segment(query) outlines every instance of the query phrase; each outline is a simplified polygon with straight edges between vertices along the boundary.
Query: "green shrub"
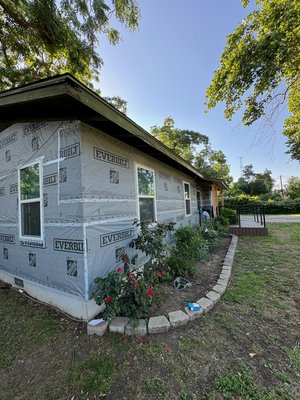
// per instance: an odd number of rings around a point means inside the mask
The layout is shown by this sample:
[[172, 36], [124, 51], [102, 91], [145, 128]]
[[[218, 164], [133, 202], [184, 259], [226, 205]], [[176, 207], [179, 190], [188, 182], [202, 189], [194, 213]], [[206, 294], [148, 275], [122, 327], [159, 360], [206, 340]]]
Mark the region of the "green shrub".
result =
[[228, 219], [230, 225], [231, 224], [235, 224], [237, 220], [237, 214], [235, 210], [227, 208], [226, 209], [225, 207], [220, 209], [220, 214], [221, 214], [219, 218], [222, 217]]
[[170, 256], [168, 260], [168, 264], [171, 275], [176, 276], [182, 276], [182, 277], [195, 275], [196, 271], [196, 263], [202, 258], [207, 257], [209, 249], [207, 241], [203, 237], [199, 229], [195, 228], [191, 226], [186, 226], [180, 228], [176, 230], [175, 235], [175, 243], [171, 250]]
[[158, 223], [154, 225], [147, 222], [138, 222], [136, 219], [135, 223], [139, 229], [139, 232], [136, 238], [133, 239], [130, 244], [130, 247], [134, 248], [143, 252], [150, 257], [152, 267], [157, 269], [164, 270], [166, 265], [168, 256], [169, 248], [166, 242], [166, 238], [174, 228], [175, 223]]
[[213, 219], [212, 221], [212, 225], [213, 229], [217, 231], [219, 236], [224, 236], [228, 234], [229, 228], [229, 220], [223, 216], [221, 215], [218, 217]]
[[148, 267], [143, 270], [135, 270], [131, 272], [127, 265], [127, 268], [118, 267], [116, 271], [111, 272], [104, 278], [96, 277], [95, 282], [97, 286], [94, 296], [96, 303], [100, 305], [104, 303], [106, 307], [103, 313], [104, 319], [110, 319], [117, 316], [123, 316], [136, 319], [146, 316], [150, 311], [153, 306], [159, 305], [161, 296], [158, 284], [158, 277], [153, 269]]
[[285, 200], [279, 200], [269, 199], [264, 201], [260, 199], [256, 196], [240, 195], [241, 196], [232, 197], [225, 200], [225, 207], [239, 207], [242, 213], [252, 212], [253, 208], [263, 206], [265, 210], [266, 214], [295, 214], [300, 213], [300, 199], [296, 199], [292, 200], [289, 199]]

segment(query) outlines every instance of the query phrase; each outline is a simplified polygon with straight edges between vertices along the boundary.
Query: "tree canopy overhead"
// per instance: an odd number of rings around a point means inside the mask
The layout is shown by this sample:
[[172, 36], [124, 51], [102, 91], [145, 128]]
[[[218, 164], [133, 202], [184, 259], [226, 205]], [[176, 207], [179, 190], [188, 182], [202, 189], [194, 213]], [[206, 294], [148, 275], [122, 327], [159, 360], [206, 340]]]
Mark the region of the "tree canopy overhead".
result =
[[[289, 137], [287, 143], [291, 157], [300, 161], [300, 97], [299, 93], [300, 85], [300, 0], [257, 0], [255, 9], [238, 26], [234, 32], [227, 37], [227, 42], [220, 60], [220, 66], [215, 72], [206, 94], [208, 109], [214, 108], [219, 102], [225, 102], [224, 116], [229, 120], [239, 109], [243, 108], [243, 124], [249, 125], [268, 113], [269, 118], [287, 101], [291, 116], [286, 119], [283, 133]], [[241, 0], [244, 7], [249, 6], [249, 0]]]
[[0, 0], [0, 89], [5, 89], [60, 73], [70, 72], [86, 84], [90, 84], [92, 80], [99, 80], [99, 71], [103, 62], [97, 51], [101, 33], [105, 35], [111, 44], [117, 44], [120, 40], [120, 32], [111, 25], [111, 20], [124, 25], [128, 29], [133, 30], [137, 28], [140, 15], [138, 5], [136, 0], [18, 0]]

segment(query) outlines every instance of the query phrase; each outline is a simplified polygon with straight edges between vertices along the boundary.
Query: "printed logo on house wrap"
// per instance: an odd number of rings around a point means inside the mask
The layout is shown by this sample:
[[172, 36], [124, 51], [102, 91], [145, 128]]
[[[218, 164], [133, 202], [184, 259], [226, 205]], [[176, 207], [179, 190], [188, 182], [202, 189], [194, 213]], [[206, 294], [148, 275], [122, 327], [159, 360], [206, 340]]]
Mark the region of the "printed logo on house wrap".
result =
[[74, 157], [80, 155], [80, 143], [75, 143], [75, 144], [64, 147], [60, 149], [60, 157], [65, 159]]
[[110, 153], [101, 149], [94, 147], [93, 150], [94, 154], [94, 158], [98, 160], [113, 164], [120, 166], [124, 168], [129, 168], [129, 160], [127, 159], [112, 153]]
[[23, 136], [26, 136], [30, 134], [47, 125], [47, 122], [34, 122], [32, 123], [27, 125], [23, 127]]
[[18, 185], [16, 182], [15, 184], [11, 184], [9, 187], [9, 193], [12, 194], [18, 193]]
[[6, 194], [5, 191], [5, 187], [0, 187], [0, 196], [4, 196]]
[[107, 246], [120, 241], [125, 240], [129, 238], [133, 237], [134, 233], [134, 229], [132, 228], [130, 229], [128, 229], [120, 231], [112, 232], [108, 234], [102, 235], [100, 237], [100, 246], [103, 247]]
[[66, 239], [54, 238], [53, 241], [53, 249], [57, 251], [71, 252], [78, 253], [83, 253], [84, 249], [84, 244], [83, 240], [70, 240]]
[[10, 135], [6, 137], [0, 141], [0, 149], [5, 147], [10, 144], [16, 141], [16, 135], [17, 133], [15, 132]]
[[[52, 174], [46, 175], [43, 178], [43, 185], [46, 186], [50, 186], [55, 185], [57, 184], [58, 176], [57, 172]], [[67, 169], [66, 167], [62, 167], [59, 171], [59, 182], [62, 183], [67, 182]]]
[[20, 240], [20, 245], [23, 246], [33, 247], [37, 248], [41, 248], [45, 249], [45, 242], [41, 240]]
[[5, 234], [0, 233], [0, 242], [6, 243], [15, 244], [15, 235]]

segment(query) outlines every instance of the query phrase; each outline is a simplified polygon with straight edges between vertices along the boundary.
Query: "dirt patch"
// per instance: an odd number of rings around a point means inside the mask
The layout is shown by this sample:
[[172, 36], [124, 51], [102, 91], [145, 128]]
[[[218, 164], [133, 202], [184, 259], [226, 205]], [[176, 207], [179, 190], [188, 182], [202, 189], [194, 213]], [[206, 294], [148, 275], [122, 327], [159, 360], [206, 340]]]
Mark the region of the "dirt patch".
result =
[[179, 290], [174, 289], [173, 281], [167, 282], [161, 284], [163, 295], [163, 299], [162, 304], [151, 313], [152, 316], [157, 315], [166, 314], [169, 312], [185, 308], [188, 302], [195, 302], [201, 298], [216, 284], [222, 269], [222, 264], [228, 250], [231, 239], [230, 237], [225, 237], [218, 240], [211, 249], [209, 259], [204, 261], [200, 261], [197, 265], [197, 271], [195, 277], [187, 278], [192, 285], [192, 287], [187, 289]]

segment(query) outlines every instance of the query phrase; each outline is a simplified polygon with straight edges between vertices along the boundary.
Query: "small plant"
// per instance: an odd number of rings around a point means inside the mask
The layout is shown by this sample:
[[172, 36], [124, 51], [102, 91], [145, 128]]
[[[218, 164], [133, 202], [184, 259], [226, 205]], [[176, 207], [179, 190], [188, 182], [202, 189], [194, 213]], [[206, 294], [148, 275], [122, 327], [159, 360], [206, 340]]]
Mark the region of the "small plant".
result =
[[103, 318], [110, 319], [117, 316], [124, 316], [132, 318], [140, 318], [148, 314], [152, 307], [158, 305], [160, 300], [160, 294], [158, 284], [158, 277], [153, 269], [148, 267], [143, 270], [135, 270], [131, 272], [126, 262], [124, 268], [120, 267], [116, 270], [111, 272], [104, 278], [96, 278], [94, 282], [98, 285], [94, 295], [96, 303], [100, 305], [105, 303], [106, 307], [103, 313]]
[[229, 224], [228, 219], [225, 218], [221, 216], [220, 217], [213, 219], [212, 224], [213, 229], [217, 231], [219, 237], [220, 236], [224, 236], [228, 234], [228, 230]]
[[201, 234], [199, 230], [190, 226], [186, 226], [178, 229], [175, 233], [175, 243], [171, 250], [171, 253], [168, 262], [170, 273], [174, 276], [191, 276], [195, 275], [196, 271], [196, 264], [199, 260], [207, 257], [208, 253], [208, 244]]
[[219, 236], [218, 231], [211, 226], [206, 226], [202, 231], [202, 235], [204, 239], [205, 239], [211, 243], [215, 241]]

